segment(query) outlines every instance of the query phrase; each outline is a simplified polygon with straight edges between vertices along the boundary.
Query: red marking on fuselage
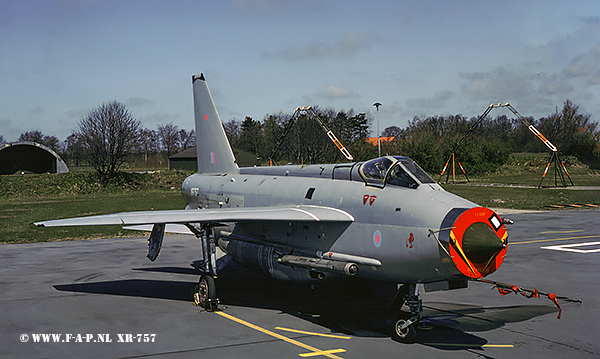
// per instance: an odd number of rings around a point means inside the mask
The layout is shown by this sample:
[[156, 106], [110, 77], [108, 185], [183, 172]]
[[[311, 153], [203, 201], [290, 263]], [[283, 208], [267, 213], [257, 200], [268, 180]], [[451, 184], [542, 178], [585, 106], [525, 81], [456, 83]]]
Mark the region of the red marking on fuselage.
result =
[[414, 237], [413, 233], [410, 233], [410, 235], [406, 242], [406, 247], [409, 248], [413, 248]]

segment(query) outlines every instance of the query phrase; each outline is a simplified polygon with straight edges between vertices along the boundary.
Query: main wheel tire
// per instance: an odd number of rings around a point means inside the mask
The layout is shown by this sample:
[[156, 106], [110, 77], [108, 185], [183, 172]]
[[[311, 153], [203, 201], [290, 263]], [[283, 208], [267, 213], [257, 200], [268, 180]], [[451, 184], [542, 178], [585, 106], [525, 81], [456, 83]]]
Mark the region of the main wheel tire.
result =
[[201, 307], [206, 308], [207, 304], [216, 299], [216, 287], [215, 282], [213, 277], [208, 275], [202, 275], [199, 281], [197, 294], [196, 299], [198, 303]]
[[415, 342], [417, 334], [416, 329], [414, 323], [403, 329], [402, 330], [402, 326], [407, 322], [403, 319], [399, 319], [396, 323], [394, 327], [394, 339], [400, 342], [409, 344]]

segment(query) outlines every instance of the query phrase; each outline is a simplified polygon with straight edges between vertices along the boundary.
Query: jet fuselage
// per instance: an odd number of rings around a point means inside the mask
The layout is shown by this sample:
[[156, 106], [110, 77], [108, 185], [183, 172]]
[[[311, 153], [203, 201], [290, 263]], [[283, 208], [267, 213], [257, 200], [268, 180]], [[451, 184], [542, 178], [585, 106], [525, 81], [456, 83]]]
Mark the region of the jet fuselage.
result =
[[[329, 252], [378, 260], [382, 265], [359, 264], [357, 277], [400, 283], [423, 283], [454, 280], [464, 277], [446, 254], [435, 234], [443, 230], [444, 220], [453, 209], [467, 209], [477, 207], [474, 203], [447, 192], [435, 183], [417, 183], [416, 189], [382, 183], [368, 184], [360, 171], [362, 163], [342, 164], [240, 168], [240, 174], [214, 175], [195, 174], [187, 178], [181, 187], [188, 208], [220, 208], [310, 205], [335, 208], [350, 214], [355, 220], [349, 225], [332, 224], [262, 223], [232, 225], [223, 231], [227, 238], [218, 244], [243, 265], [279, 279], [306, 281], [317, 279], [307, 271], [278, 264], [276, 258], [292, 250], [294, 255], [319, 256]], [[231, 248], [231, 240], [244, 248]]]

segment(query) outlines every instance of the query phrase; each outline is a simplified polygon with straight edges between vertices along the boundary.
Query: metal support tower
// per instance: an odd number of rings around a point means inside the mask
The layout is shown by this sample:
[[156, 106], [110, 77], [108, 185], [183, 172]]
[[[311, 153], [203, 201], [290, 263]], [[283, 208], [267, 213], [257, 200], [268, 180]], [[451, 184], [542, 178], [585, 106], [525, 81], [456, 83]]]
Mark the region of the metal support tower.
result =
[[[567, 184], [563, 172], [564, 172], [572, 185], [574, 185], [564, 164], [560, 159], [558, 153], [558, 149], [530, 123], [508, 103], [490, 104], [481, 116], [473, 123], [469, 129], [457, 143], [452, 150], [438, 180], [439, 183], [445, 173], [446, 175], [446, 183], [448, 183], [450, 171], [446, 171], [451, 160], [452, 162], [453, 183], [456, 179], [455, 162], [455, 152], [474, 131], [478, 125], [482, 122], [492, 109], [502, 107], [506, 107], [522, 121], [534, 135], [544, 143], [551, 151], [551, 155], [550, 160], [543, 174], [540, 182], [537, 188], [540, 188], [551, 164], [555, 165], [554, 169], [555, 177], [555, 186], [558, 186], [558, 177], [560, 177], [562, 186], [566, 188]], [[462, 165], [458, 161], [458, 164], [467, 181], [470, 182]]]
[[314, 110], [311, 106], [304, 107], [297, 107], [292, 117], [289, 121], [287, 126], [282, 135], [277, 142], [274, 147], [269, 157], [269, 162], [271, 166], [273, 157], [277, 152], [283, 140], [287, 135], [297, 120], [298, 117], [302, 114], [312, 117], [322, 128], [330, 139], [336, 146], [340, 151], [345, 158], [349, 161], [353, 161], [355, 159], [353, 157], [332, 131], [327, 127]]

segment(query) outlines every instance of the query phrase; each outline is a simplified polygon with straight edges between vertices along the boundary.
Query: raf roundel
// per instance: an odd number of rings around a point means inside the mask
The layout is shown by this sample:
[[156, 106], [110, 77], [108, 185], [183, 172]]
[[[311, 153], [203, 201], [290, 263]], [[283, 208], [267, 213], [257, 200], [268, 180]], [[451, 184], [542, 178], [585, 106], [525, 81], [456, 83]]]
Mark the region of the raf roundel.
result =
[[373, 242], [375, 246], [375, 247], [379, 248], [381, 246], [382, 240], [382, 235], [380, 231], [378, 230], [376, 230], [373, 235]]

